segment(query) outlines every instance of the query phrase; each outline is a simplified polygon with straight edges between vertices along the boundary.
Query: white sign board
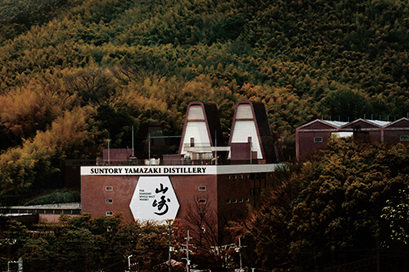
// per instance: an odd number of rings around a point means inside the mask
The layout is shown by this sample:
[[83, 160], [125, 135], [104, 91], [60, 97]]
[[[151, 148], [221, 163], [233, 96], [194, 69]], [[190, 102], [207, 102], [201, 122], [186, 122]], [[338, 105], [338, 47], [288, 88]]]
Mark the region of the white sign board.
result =
[[152, 176], [175, 175], [212, 175], [216, 174], [216, 166], [205, 166], [199, 165], [197, 166], [91, 166], [93, 167], [87, 166], [81, 167], [81, 175], [136, 175], [140, 176], [145, 175]]
[[168, 176], [140, 176], [129, 206], [135, 220], [142, 220], [140, 221], [149, 220], [162, 221], [175, 219], [180, 205], [175, 194], [173, 187]]
[[196, 175], [210, 175], [251, 173], [274, 172], [278, 168], [282, 168], [285, 164], [242, 164], [238, 165], [200, 165], [194, 166], [190, 165], [166, 166], [81, 166], [81, 176], [148, 176], [157, 176]]

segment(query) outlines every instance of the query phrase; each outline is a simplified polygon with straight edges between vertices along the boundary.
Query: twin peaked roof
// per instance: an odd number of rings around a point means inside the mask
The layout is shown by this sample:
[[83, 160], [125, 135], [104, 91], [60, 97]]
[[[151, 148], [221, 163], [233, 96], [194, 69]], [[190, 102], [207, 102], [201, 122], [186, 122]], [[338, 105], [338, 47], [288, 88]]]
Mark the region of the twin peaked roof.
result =
[[409, 127], [409, 118], [403, 117], [393, 122], [387, 121], [374, 120], [364, 119], [360, 118], [350, 122], [330, 121], [317, 119], [303, 125], [297, 128], [297, 130], [307, 130], [326, 129], [330, 129], [346, 131], [351, 131], [355, 129], [361, 129], [365, 130], [372, 129], [381, 129], [379, 128], [387, 129], [391, 129], [395, 127]]
[[[244, 101], [236, 105], [228, 146], [240, 143], [250, 143], [251, 151], [256, 153], [256, 159], [268, 162], [275, 160], [273, 141], [272, 135], [269, 128], [268, 121], [264, 105], [260, 102]], [[179, 154], [186, 154], [189, 147], [208, 147], [223, 146], [224, 142], [222, 136], [218, 112], [216, 105], [199, 102], [191, 102], [188, 106], [179, 150]]]

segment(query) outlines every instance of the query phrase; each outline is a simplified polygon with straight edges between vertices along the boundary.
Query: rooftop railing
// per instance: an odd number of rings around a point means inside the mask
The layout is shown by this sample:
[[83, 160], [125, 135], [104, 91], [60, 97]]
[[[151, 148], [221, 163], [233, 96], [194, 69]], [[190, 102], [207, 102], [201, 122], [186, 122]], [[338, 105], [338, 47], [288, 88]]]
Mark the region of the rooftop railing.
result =
[[218, 158], [217, 163], [215, 158], [211, 159], [183, 159], [161, 160], [154, 162], [150, 161], [149, 163], [145, 160], [140, 159], [123, 161], [112, 160], [110, 161], [83, 160], [67, 160], [65, 165], [69, 167], [82, 166], [152, 166], [165, 165], [169, 166], [176, 165], [222, 165], [245, 164], [257, 164], [261, 162], [257, 160], [247, 160], [233, 161], [226, 159]]

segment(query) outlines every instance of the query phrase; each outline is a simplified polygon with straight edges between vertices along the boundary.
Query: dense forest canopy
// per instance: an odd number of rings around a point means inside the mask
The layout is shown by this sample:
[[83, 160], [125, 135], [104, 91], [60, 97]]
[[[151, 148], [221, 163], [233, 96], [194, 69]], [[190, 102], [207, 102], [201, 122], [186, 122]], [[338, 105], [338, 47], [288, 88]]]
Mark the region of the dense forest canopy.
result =
[[195, 100], [217, 103], [221, 114], [222, 127], [227, 137], [235, 102], [242, 100], [253, 100], [265, 103], [271, 129], [280, 135], [282, 142], [292, 144], [295, 127], [316, 118], [345, 120], [366, 116], [386, 120], [406, 116], [409, 108], [408, 89], [409, 45], [409, 2], [396, 0], [342, 1], [322, 0], [290, 1], [142, 0], [8, 0], [0, 2], [0, 192], [26, 190], [37, 184], [44, 184], [39, 178], [52, 182], [61, 176], [59, 161], [68, 158], [83, 158], [95, 154], [81, 152], [86, 147], [103, 147], [109, 134], [114, 148], [130, 146], [130, 130], [134, 125], [139, 141], [143, 141], [150, 126], [161, 127], [164, 135], [180, 135], [187, 103]]
[[[164, 225], [156, 225], [150, 222], [145, 224], [135, 223], [124, 223], [120, 215], [91, 219], [89, 213], [75, 218], [61, 217], [60, 223], [38, 226], [37, 232], [29, 231], [27, 227], [18, 222], [11, 221], [4, 225], [0, 234], [0, 238], [3, 243], [0, 244], [0, 267], [7, 267], [7, 262], [19, 256], [23, 258], [24, 271], [51, 271], [122, 271], [128, 268], [127, 257], [131, 255], [133, 264], [141, 271], [160, 271], [160, 264], [168, 259], [168, 227]], [[172, 246], [181, 246], [176, 244], [175, 237], [171, 237]], [[172, 257], [180, 259], [182, 254], [174, 253]], [[6, 242], [14, 239], [14, 243]], [[11, 271], [15, 267], [9, 267]]]
[[278, 271], [404, 271], [408, 266], [407, 258], [409, 225], [407, 219], [409, 212], [408, 192], [409, 176], [409, 158], [408, 147], [401, 144], [391, 147], [360, 143], [349, 139], [332, 141], [327, 150], [323, 151], [306, 161], [291, 173], [280, 173], [281, 184], [272, 192], [268, 192], [259, 208], [253, 210], [246, 223], [235, 226], [242, 232], [249, 247], [246, 258], [266, 270], [273, 268]]

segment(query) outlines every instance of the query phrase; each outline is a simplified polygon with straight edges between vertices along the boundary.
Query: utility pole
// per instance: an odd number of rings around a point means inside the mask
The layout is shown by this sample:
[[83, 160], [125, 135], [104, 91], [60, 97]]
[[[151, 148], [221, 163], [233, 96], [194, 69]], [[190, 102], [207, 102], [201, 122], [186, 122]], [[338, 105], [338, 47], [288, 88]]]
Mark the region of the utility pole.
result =
[[237, 248], [236, 246], [236, 252], [240, 253], [239, 254], [240, 262], [240, 270], [239, 270], [240, 272], [244, 271], [242, 267], [242, 258], [241, 249], [246, 247], [248, 246], [241, 245], [241, 238], [239, 238], [239, 244]]
[[169, 231], [169, 250], [168, 265], [168, 271], [171, 272], [171, 237], [172, 231], [171, 226], [171, 222], [169, 219], [168, 223]]
[[189, 230], [187, 230], [187, 237], [183, 238], [186, 240], [186, 244], [182, 244], [187, 247], [183, 250], [186, 250], [186, 258], [183, 259], [186, 259], [186, 272], [190, 272], [190, 267], [189, 250], [189, 246], [191, 246], [193, 247], [193, 245], [188, 243], [192, 239], [189, 234]]
[[134, 255], [130, 255], [127, 257], [128, 263], [128, 271], [130, 272], [131, 270], [131, 257]]

